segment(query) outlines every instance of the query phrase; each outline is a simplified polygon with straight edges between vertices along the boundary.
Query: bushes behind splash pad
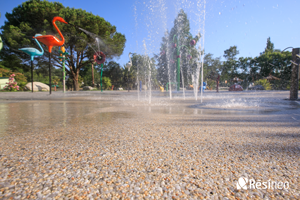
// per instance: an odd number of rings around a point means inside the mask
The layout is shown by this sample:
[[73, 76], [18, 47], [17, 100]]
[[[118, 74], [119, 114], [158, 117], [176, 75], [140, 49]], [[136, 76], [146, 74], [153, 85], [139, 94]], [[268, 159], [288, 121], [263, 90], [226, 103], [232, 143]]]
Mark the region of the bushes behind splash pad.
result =
[[19, 90], [22, 91], [24, 90], [24, 86], [26, 85], [27, 81], [27, 79], [24, 74], [17, 72], [18, 73], [13, 72], [10, 70], [4, 68], [0, 68], [0, 77], [9, 77], [13, 74], [15, 74], [14, 79], [16, 80], [18, 87], [19, 85]]
[[260, 79], [257, 81], [255, 81], [255, 85], [259, 85], [263, 86], [265, 90], [271, 90], [271, 86], [270, 82], [266, 79]]

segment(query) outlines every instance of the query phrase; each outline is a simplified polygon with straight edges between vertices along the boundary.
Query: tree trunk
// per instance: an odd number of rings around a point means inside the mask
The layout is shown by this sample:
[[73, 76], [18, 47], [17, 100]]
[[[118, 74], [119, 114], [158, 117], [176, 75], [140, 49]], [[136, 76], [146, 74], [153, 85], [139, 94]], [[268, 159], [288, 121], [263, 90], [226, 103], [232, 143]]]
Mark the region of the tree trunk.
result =
[[76, 80], [76, 78], [74, 78], [74, 87], [75, 91], [79, 91], [79, 89], [78, 76]]
[[79, 75], [79, 71], [78, 73], [74, 74], [76, 73], [72, 73], [73, 85], [74, 91], [79, 91], [79, 89], [80, 85], [78, 81]]
[[219, 92], [219, 82], [220, 76], [219, 74], [216, 80], [216, 86], [217, 84], [216, 92]]
[[292, 53], [292, 57], [293, 61], [298, 65], [293, 64], [292, 67], [291, 81], [290, 94], [290, 100], [297, 100], [298, 98], [298, 73], [300, 60], [296, 55], [300, 53], [300, 49], [298, 48], [293, 48]]
[[94, 83], [94, 66], [92, 62], [92, 86], [93, 88], [95, 84]]

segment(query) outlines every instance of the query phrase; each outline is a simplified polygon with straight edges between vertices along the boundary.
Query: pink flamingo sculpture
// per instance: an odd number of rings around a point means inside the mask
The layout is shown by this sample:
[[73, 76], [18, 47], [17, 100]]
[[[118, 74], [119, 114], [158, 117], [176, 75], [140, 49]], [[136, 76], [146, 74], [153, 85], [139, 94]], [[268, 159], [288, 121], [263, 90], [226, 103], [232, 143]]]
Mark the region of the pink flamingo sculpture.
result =
[[54, 17], [52, 21], [52, 23], [55, 28], [59, 34], [62, 39], [61, 42], [59, 39], [52, 35], [44, 35], [35, 37], [37, 40], [48, 46], [49, 54], [49, 77], [50, 95], [51, 93], [51, 54], [53, 46], [61, 46], [64, 44], [65, 40], [62, 34], [55, 23], [57, 21], [67, 24], [68, 24], [63, 18], [59, 17]]

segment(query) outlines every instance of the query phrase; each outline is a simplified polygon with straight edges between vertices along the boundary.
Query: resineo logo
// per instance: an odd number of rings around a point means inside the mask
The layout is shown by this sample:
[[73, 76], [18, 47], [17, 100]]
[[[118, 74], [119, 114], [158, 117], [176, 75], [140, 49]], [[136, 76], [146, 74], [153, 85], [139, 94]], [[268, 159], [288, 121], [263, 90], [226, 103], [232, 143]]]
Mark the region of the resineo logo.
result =
[[242, 177], [240, 178], [239, 179], [237, 183], [237, 189], [240, 189], [238, 190], [242, 189], [247, 190], [247, 186], [248, 180], [247, 178]]
[[267, 182], [263, 182], [260, 180], [255, 181], [254, 179], [247, 180], [249, 179], [242, 177], [241, 176], [238, 180], [237, 184], [237, 188], [238, 190], [243, 189], [245, 190], [250, 189], [288, 189], [289, 187], [289, 182], [279, 182], [268, 180]]

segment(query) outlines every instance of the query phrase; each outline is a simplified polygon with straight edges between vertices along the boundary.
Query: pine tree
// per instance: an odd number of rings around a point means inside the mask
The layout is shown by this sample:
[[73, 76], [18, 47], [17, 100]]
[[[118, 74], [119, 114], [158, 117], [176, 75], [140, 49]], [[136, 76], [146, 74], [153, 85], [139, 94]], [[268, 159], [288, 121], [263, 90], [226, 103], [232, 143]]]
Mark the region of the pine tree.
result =
[[264, 53], [271, 52], [271, 53], [274, 52], [274, 45], [271, 41], [270, 36], [267, 40], [266, 48], [265, 49]]
[[[199, 53], [196, 48], [196, 44], [200, 38], [200, 34], [194, 37], [190, 34], [190, 24], [186, 13], [181, 9], [174, 21], [174, 25], [169, 32], [168, 30], [162, 39], [161, 50], [160, 54], [156, 54], [155, 58], [157, 61], [158, 70], [157, 68], [158, 75], [157, 79], [162, 85], [166, 85], [168, 81], [169, 82], [176, 82], [177, 66], [177, 47], [180, 47], [179, 51], [181, 72], [183, 73], [185, 87], [189, 82], [191, 74], [196, 66], [195, 63], [198, 60], [194, 59], [199, 57]], [[194, 39], [194, 43], [190, 42]], [[182, 79], [181, 74], [180, 79]], [[182, 86], [182, 80], [181, 81]]]

